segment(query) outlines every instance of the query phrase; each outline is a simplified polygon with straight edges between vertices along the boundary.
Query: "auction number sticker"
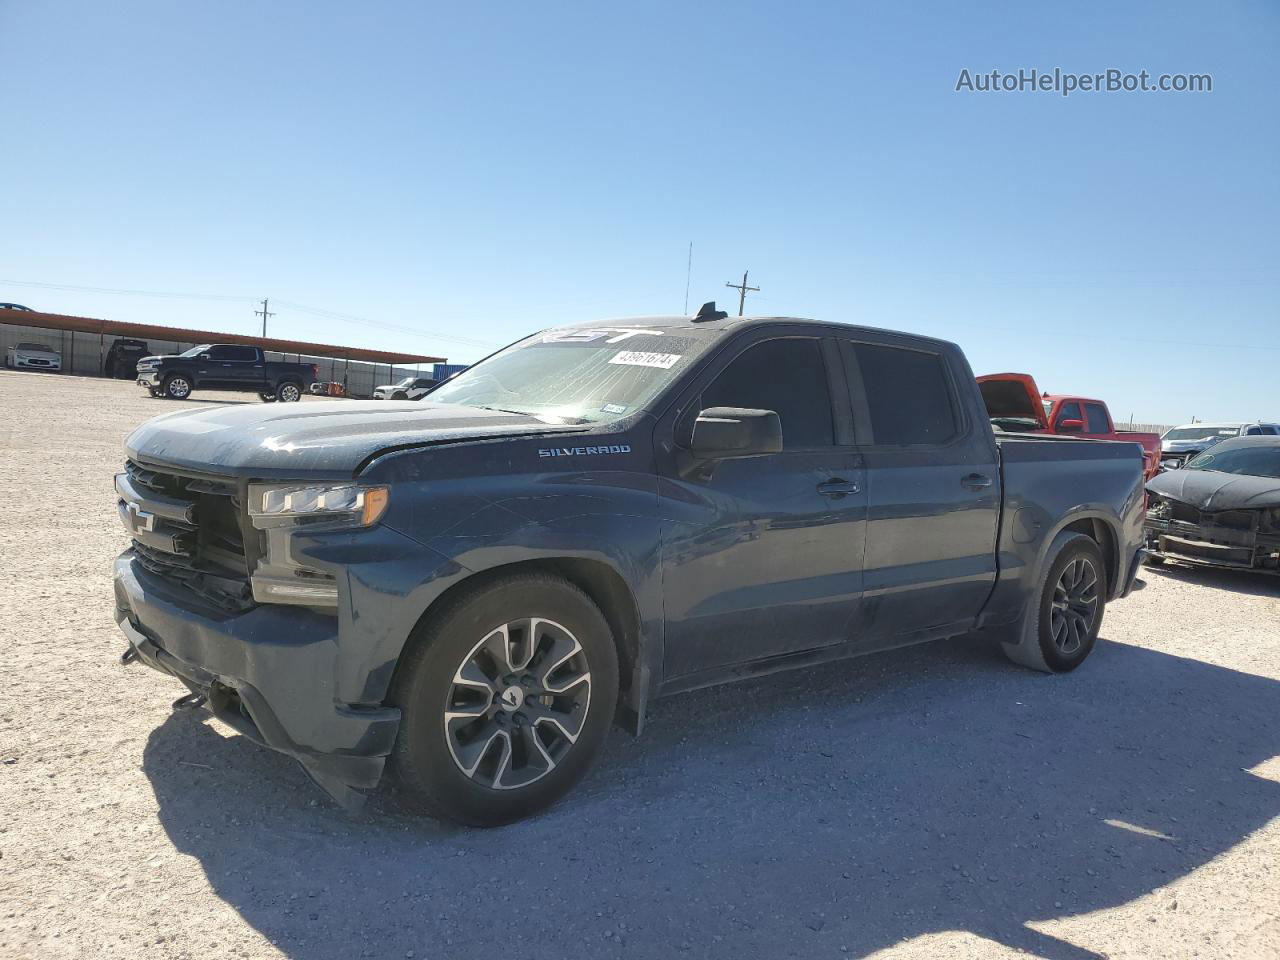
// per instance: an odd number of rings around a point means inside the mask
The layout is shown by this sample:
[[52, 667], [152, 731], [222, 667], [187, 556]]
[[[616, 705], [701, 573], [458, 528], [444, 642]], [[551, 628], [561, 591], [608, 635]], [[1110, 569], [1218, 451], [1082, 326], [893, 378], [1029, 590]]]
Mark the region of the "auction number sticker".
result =
[[663, 369], [669, 369], [682, 358], [682, 355], [653, 352], [631, 351], [619, 351], [608, 363], [615, 364], [651, 367]]

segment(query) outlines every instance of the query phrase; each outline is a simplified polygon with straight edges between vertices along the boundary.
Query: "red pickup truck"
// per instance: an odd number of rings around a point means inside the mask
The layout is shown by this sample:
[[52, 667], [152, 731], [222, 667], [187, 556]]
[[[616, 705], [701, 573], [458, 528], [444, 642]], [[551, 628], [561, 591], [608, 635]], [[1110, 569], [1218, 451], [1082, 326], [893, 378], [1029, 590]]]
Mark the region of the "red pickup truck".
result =
[[1041, 394], [1031, 375], [1016, 373], [1004, 373], [976, 377], [992, 424], [1009, 432], [1067, 434], [1093, 439], [1101, 439], [1138, 443], [1144, 450], [1144, 478], [1149, 479], [1159, 472], [1161, 441], [1159, 434], [1115, 430], [1114, 423], [1105, 401], [1077, 396]]

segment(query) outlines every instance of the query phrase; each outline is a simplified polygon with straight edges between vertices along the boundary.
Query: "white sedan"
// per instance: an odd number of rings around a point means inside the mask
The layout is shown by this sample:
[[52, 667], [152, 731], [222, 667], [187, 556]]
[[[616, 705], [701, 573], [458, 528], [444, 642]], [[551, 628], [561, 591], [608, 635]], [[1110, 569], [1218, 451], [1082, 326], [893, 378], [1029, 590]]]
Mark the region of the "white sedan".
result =
[[6, 356], [6, 366], [12, 369], [23, 369], [53, 371], [59, 371], [61, 366], [60, 353], [46, 345], [28, 342], [24, 342], [8, 348]]
[[376, 387], [373, 393], [373, 399], [419, 400], [439, 381], [423, 377], [408, 377], [396, 383]]

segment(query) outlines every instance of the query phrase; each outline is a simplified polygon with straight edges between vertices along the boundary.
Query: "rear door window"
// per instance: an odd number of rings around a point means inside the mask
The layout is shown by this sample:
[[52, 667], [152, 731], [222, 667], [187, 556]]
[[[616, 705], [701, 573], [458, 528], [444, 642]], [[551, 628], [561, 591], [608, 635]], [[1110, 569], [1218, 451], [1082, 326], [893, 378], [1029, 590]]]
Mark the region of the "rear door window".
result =
[[[876, 344], [854, 343], [854, 351], [867, 402], [874, 445], [936, 445], [948, 442], [959, 433], [959, 419], [955, 400], [943, 358], [938, 353]], [[851, 382], [854, 372], [849, 370]]]
[[1086, 415], [1086, 432], [1096, 434], [1109, 433], [1111, 428], [1106, 409], [1099, 403], [1085, 403], [1084, 407]]

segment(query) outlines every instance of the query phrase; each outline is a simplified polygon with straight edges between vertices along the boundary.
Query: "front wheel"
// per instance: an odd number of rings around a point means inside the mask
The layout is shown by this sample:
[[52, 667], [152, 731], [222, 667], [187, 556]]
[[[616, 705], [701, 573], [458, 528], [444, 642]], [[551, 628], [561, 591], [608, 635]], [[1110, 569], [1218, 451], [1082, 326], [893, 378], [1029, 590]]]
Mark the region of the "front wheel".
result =
[[1107, 589], [1105, 563], [1097, 543], [1086, 535], [1065, 533], [1059, 535], [1024, 620], [1016, 642], [1003, 642], [1003, 648], [1007, 656], [1016, 663], [1045, 672], [1069, 672], [1082, 664], [1094, 648], [1103, 617]]
[[524, 573], [463, 595], [417, 630], [398, 667], [391, 701], [403, 711], [392, 762], [411, 804], [432, 815], [476, 826], [496, 826], [529, 816], [553, 804], [583, 776], [608, 732], [618, 696], [618, 663], [613, 638], [602, 613], [581, 590], [556, 576]]
[[394, 400], [408, 400], [408, 395], [403, 391], [398, 391], [393, 393], [391, 399]]
[[172, 375], [164, 381], [162, 388], [163, 393], [167, 398], [179, 400], [188, 398], [192, 390], [191, 382], [185, 377], [181, 375]]
[[296, 402], [300, 400], [301, 394], [301, 390], [297, 383], [286, 381], [278, 385], [275, 397], [281, 402]]

